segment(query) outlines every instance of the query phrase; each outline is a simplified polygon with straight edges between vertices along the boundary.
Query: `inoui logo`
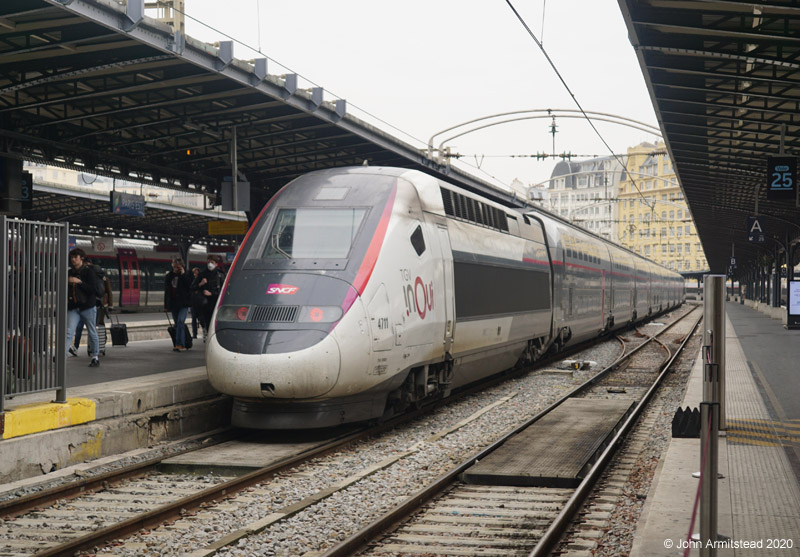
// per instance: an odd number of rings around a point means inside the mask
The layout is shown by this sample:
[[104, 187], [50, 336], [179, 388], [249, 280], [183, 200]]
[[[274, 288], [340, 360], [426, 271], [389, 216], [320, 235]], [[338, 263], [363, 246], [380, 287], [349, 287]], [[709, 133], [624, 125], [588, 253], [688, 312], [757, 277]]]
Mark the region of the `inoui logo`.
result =
[[278, 294], [285, 295], [291, 295], [296, 294], [299, 289], [298, 287], [292, 285], [278, 284], [270, 284], [267, 289], [266, 294], [269, 295], [274, 295]]

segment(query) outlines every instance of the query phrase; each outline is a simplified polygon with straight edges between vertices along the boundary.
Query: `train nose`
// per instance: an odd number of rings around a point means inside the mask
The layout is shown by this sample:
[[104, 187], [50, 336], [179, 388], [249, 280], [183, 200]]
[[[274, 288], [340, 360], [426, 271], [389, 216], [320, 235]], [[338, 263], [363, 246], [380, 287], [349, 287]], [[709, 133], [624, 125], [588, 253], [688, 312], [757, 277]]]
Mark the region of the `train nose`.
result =
[[259, 392], [263, 398], [296, 399], [322, 397], [336, 385], [341, 365], [341, 355], [337, 341], [326, 332], [315, 330], [262, 331], [234, 329], [225, 329], [216, 332], [209, 340], [206, 357], [210, 383], [217, 390], [233, 396], [252, 398]]

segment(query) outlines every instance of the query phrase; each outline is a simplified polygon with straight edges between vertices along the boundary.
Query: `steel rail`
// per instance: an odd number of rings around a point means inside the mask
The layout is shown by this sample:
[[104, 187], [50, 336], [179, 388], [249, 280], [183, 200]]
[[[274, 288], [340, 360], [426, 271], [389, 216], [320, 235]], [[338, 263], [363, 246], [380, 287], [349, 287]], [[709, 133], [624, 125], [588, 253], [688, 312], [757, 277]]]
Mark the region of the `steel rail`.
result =
[[[36, 508], [41, 508], [58, 500], [69, 499], [102, 489], [123, 480], [139, 477], [156, 470], [163, 460], [213, 446], [220, 443], [236, 439], [235, 430], [229, 428], [219, 433], [220, 438], [200, 446], [178, 451], [165, 456], [161, 455], [133, 464], [93, 476], [25, 495], [17, 498], [0, 501], [0, 518], [15, 517]], [[426, 404], [423, 408], [394, 417], [391, 422], [388, 421], [366, 432], [367, 435], [376, 434], [401, 424], [397, 420], [403, 417], [415, 418], [421, 413], [430, 411], [441, 404], [450, 403], [521, 373], [528, 372], [528, 368], [509, 372], [502, 372], [474, 386], [456, 390], [450, 397]], [[536, 361], [536, 367], [555, 361], [585, 348], [583, 343], [552, 357]], [[308, 457], [310, 453], [302, 453]]]
[[[376, 435], [419, 417], [444, 404], [448, 404], [494, 384], [508, 379], [509, 375], [500, 373], [477, 385], [459, 390], [449, 397], [431, 402], [417, 409], [401, 414], [375, 426], [361, 429], [265, 467], [186, 497], [72, 540], [64, 544], [45, 549], [35, 554], [39, 557], [69, 555], [130, 535], [141, 529], [150, 528], [176, 518], [211, 501], [227, 496], [269, 479], [275, 475], [309, 459], [322, 456], [354, 442]], [[57, 500], [81, 495], [128, 478], [139, 477], [155, 470], [163, 460], [184, 453], [173, 453], [129, 466], [94, 477], [1, 503], [0, 516], [15, 516], [35, 508], [42, 507]], [[551, 361], [556, 357], [538, 361], [537, 365]], [[206, 445], [185, 452], [201, 449], [210, 446]]]
[[154, 471], [165, 458], [169, 458], [207, 448], [230, 440], [235, 437], [231, 429], [227, 428], [216, 433], [210, 432], [204, 435], [212, 434], [214, 440], [200, 446], [179, 450], [168, 455], [160, 455], [129, 465], [97, 475], [85, 477], [75, 481], [49, 488], [12, 499], [0, 501], [0, 518], [8, 518], [18, 516], [33, 509], [43, 507], [58, 500], [68, 499], [101, 489], [123, 480], [142, 476]]
[[[169, 504], [163, 505], [151, 511], [111, 525], [63, 544], [39, 552], [36, 556], [70, 555], [132, 534], [139, 530], [151, 528], [180, 516], [207, 503], [232, 494], [269, 479], [275, 475], [309, 459], [322, 456], [354, 442], [379, 434], [427, 413], [433, 409], [452, 402], [520, 374], [529, 371], [529, 367], [511, 372], [502, 372], [474, 386], [459, 390], [449, 397], [434, 401], [410, 412], [406, 412], [376, 426], [359, 430], [240, 477], [235, 478]], [[143, 475], [156, 469], [163, 459], [176, 455], [172, 454], [134, 465], [93, 478], [23, 497], [16, 501], [0, 503], [0, 514], [11, 516], [30, 509], [43, 506], [54, 500], [73, 497], [123, 479]], [[591, 345], [597, 340], [582, 343], [557, 355], [534, 362], [537, 367], [563, 358]], [[594, 383], [592, 379], [569, 393], [537, 416], [541, 417], [569, 397]], [[601, 373], [605, 373], [616, 366], [627, 355], [623, 355]], [[648, 340], [630, 354], [637, 352]], [[669, 329], [671, 325], [659, 334]], [[190, 450], [197, 450], [206, 446]]]
[[549, 554], [561, 539], [596, 483], [606, 468], [617, 449], [635, 423], [641, 415], [665, 377], [671, 370], [673, 364], [695, 332], [703, 316], [701, 315], [694, 324], [691, 331], [686, 337], [672, 356], [662, 365], [660, 374], [645, 394], [601, 455], [586, 477], [581, 482], [562, 510], [545, 532], [528, 557], [543, 557]]
[[[391, 529], [406, 519], [417, 509], [450, 486], [457, 477], [476, 462], [485, 458], [505, 443], [508, 439], [521, 432], [569, 399], [595, 385], [604, 376], [617, 369], [622, 362], [636, 354], [651, 342], [668, 331], [696, 310], [698, 306], [689, 311], [657, 334], [649, 338], [630, 352], [621, 356], [593, 377], [575, 388], [483, 450], [471, 456], [456, 467], [438, 478], [427, 487], [422, 488], [381, 517], [322, 554], [322, 557], [347, 557], [362, 549], [378, 536]], [[693, 334], [689, 333], [676, 353], [676, 356]], [[610, 447], [614, 447], [617, 437], [611, 442]], [[596, 464], [591, 471], [600, 468]], [[698, 321], [692, 330], [696, 328]]]
[[286, 470], [311, 458], [323, 456], [342, 447], [396, 426], [406, 420], [424, 413], [424, 408], [397, 417], [375, 427], [358, 430], [302, 452], [265, 467], [216, 485], [150, 511], [119, 522], [65, 543], [36, 553], [37, 557], [70, 556], [79, 551], [89, 549], [117, 539], [126, 537], [142, 529], [149, 529], [179, 517], [205, 504], [228, 496], [254, 485], [261, 483]]

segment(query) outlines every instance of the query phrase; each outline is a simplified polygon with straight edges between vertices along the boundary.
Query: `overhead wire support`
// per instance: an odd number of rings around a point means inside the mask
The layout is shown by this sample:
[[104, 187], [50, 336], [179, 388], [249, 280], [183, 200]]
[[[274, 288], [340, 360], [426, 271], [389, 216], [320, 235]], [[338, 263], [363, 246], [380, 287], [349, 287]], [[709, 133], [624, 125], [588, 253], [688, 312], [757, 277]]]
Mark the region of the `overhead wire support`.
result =
[[[613, 155], [613, 150], [588, 116], [552, 60], [544, 48], [524, 19], [514, 6], [511, 0], [505, 0], [507, 4], [512, 11], [539, 48], [555, 73], [576, 105], [596, 134], [608, 150]], [[646, 199], [633, 178], [631, 178], [631, 182], [634, 187], [642, 198]], [[615, 157], [624, 168], [628, 167], [615, 155]], [[649, 208], [650, 204], [645, 201], [645, 203]]]
[[[505, 112], [488, 115], [466, 121], [436, 132], [428, 139], [428, 157], [434, 159], [434, 150], [441, 161], [444, 149], [444, 144], [464, 135], [493, 126], [529, 119], [558, 118], [577, 118], [584, 119], [588, 116], [589, 120], [597, 120], [625, 126], [645, 132], [660, 136], [660, 130], [654, 126], [637, 120], [605, 112], [589, 111], [581, 111], [573, 109], [547, 109], [530, 109]], [[507, 117], [505, 116], [514, 116], [514, 118], [505, 119], [484, 124], [452, 135], [440, 141], [438, 147], [434, 149], [434, 141], [437, 136], [480, 122]], [[611, 152], [614, 157], [620, 156]], [[531, 116], [518, 116], [528, 114]]]

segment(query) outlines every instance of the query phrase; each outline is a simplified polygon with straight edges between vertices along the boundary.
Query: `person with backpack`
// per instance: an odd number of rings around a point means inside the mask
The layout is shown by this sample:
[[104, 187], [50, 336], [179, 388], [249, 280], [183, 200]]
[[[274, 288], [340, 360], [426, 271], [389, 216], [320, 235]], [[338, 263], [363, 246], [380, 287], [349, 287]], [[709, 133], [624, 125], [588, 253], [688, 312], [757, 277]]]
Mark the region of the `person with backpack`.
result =
[[[91, 265], [97, 276], [104, 283], [104, 290], [101, 297], [98, 291], [96, 300], [97, 312], [96, 324], [99, 342], [98, 348], [99, 354], [104, 356], [106, 352], [107, 334], [104, 320], [106, 315], [111, 311], [113, 304], [113, 292], [110, 281], [103, 268], [87, 262], [87, 264]], [[79, 322], [76, 328], [73, 344], [69, 348], [69, 354], [77, 358], [83, 329], [83, 323]]]
[[72, 339], [79, 322], [87, 328], [89, 339], [89, 353], [91, 358], [90, 367], [98, 367], [100, 364], [98, 355], [99, 345], [96, 323], [97, 308], [96, 303], [98, 296], [102, 296], [105, 289], [104, 283], [98, 276], [94, 267], [85, 262], [86, 254], [81, 248], [75, 248], [69, 252], [70, 266], [68, 273], [68, 301], [67, 334], [66, 345], [69, 349], [72, 345]]

